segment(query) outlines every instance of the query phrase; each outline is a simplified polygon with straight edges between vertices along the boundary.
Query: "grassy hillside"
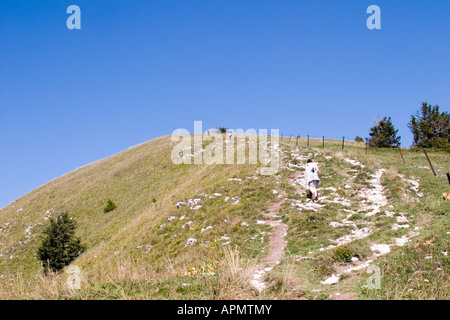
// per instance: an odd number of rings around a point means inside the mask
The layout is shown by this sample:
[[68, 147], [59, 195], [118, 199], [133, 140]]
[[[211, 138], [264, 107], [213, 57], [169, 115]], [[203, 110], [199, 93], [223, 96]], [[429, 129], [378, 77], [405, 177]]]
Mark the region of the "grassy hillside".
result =
[[[403, 164], [397, 150], [371, 150], [365, 155], [364, 144], [348, 142], [342, 151], [340, 141], [327, 140], [325, 149], [321, 149], [321, 141], [312, 140], [310, 149], [301, 138], [298, 148], [295, 139], [282, 138], [280, 154], [282, 162], [280, 170], [276, 176], [263, 176], [258, 174], [259, 165], [174, 165], [169, 157], [175, 144], [169, 137], [161, 137], [71, 172], [33, 191], [0, 210], [0, 298], [53, 299], [287, 299], [417, 299], [449, 299], [448, 274], [449, 202], [441, 199], [442, 193], [450, 190], [445, 174], [449, 169], [449, 153], [429, 152], [438, 176], [433, 176], [422, 153], [404, 150], [407, 163]], [[65, 272], [44, 277], [36, 253], [42, 231], [50, 217], [66, 210], [78, 224], [77, 234], [87, 247], [86, 251], [71, 264], [80, 267], [81, 290], [69, 290], [66, 284], [69, 274]], [[265, 263], [264, 258], [270, 253], [275, 236], [263, 213], [275, 202], [282, 198], [278, 216], [287, 227], [285, 257], [263, 277], [267, 287], [261, 292], [249, 284], [254, 274], [255, 267]], [[304, 161], [308, 157], [314, 157], [321, 170], [320, 200], [313, 204], [306, 197], [302, 181]], [[371, 276], [364, 271], [373, 264], [380, 269], [381, 280], [380, 289], [364, 288]], [[372, 196], [378, 181], [383, 188], [380, 203]], [[110, 198], [118, 207], [107, 213], [102, 210]], [[325, 284], [332, 275], [339, 276], [337, 284]], [[179, 202], [187, 203], [177, 208]]]

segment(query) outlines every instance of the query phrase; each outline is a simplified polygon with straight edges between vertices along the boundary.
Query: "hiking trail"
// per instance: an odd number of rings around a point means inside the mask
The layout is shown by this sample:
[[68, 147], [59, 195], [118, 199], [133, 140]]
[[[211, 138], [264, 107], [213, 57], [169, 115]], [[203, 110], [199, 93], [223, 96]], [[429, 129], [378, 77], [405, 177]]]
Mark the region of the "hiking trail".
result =
[[270, 204], [267, 211], [263, 213], [264, 223], [270, 226], [272, 230], [270, 234], [269, 253], [252, 271], [253, 276], [250, 282], [260, 293], [266, 288], [266, 284], [264, 280], [265, 274], [271, 270], [280, 263], [281, 259], [285, 256], [285, 249], [287, 242], [285, 238], [287, 234], [288, 226], [278, 219], [277, 215], [282, 204], [286, 201], [285, 194], [277, 190], [279, 195], [276, 201]]
[[[360, 188], [356, 199], [338, 195], [334, 187], [318, 187], [319, 201], [314, 201], [301, 196], [301, 200], [288, 198], [286, 193], [277, 189], [278, 197], [274, 202], [270, 204], [267, 211], [263, 213], [264, 223], [272, 227], [270, 237], [269, 252], [257, 266], [252, 269], [252, 277], [250, 282], [260, 293], [268, 286], [264, 279], [267, 273], [280, 263], [286, 254], [285, 249], [287, 245], [287, 235], [288, 227], [278, 215], [281, 206], [287, 201], [291, 202], [298, 209], [298, 213], [312, 211], [318, 214], [323, 210], [327, 210], [326, 206], [340, 205], [344, 208], [339, 211], [345, 213], [345, 217], [329, 223], [330, 228], [350, 228], [350, 232], [335, 239], [328, 239], [333, 244], [308, 252], [308, 256], [296, 256], [295, 260], [299, 262], [304, 259], [314, 259], [314, 255], [320, 252], [336, 248], [370, 236], [378, 231], [372, 218], [366, 222], [355, 223], [351, 217], [355, 215], [362, 215], [366, 217], [381, 215], [396, 218], [396, 222], [391, 225], [392, 230], [411, 227], [407, 224], [409, 220], [407, 213], [389, 211], [394, 208], [389, 203], [381, 180], [387, 169], [377, 168], [366, 180], [368, 185]], [[362, 260], [353, 259], [350, 263], [336, 266], [335, 273], [320, 283], [317, 292], [322, 291], [319, 287], [333, 285], [341, 281], [341, 277], [354, 271], [367, 269], [378, 258], [390, 252], [392, 246], [402, 246], [419, 234], [417, 227], [401, 238], [395, 238], [393, 243], [389, 244], [372, 242], [370, 246], [371, 254]], [[288, 184], [294, 187], [294, 195], [304, 195], [307, 189], [304, 172], [300, 170], [311, 156], [319, 156], [315, 154], [301, 155], [298, 148], [284, 151], [291, 156], [285, 156], [281, 151], [281, 157], [284, 161], [282, 167], [292, 172], [287, 180]], [[364, 169], [365, 165], [357, 160], [345, 158], [338, 160], [352, 166], [345, 170], [346, 179], [343, 185], [344, 189], [352, 189], [355, 182], [356, 176], [350, 175], [351, 171]], [[354, 293], [344, 293], [334, 292], [328, 299], [355, 299]], [[411, 185], [410, 189], [421, 195], [418, 191], [418, 182], [408, 180], [401, 176], [400, 177]], [[327, 189], [333, 191], [327, 195], [320, 194]], [[328, 161], [333, 157], [325, 156]], [[356, 200], [358, 206], [354, 206]], [[319, 166], [324, 165], [319, 162]]]

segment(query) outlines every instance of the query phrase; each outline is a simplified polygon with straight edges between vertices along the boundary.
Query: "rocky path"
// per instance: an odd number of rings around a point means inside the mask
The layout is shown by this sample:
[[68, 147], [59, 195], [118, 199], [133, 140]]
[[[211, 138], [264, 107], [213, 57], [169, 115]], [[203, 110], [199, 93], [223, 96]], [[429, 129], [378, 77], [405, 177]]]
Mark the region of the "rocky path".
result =
[[[411, 228], [408, 224], [408, 214], [400, 212], [397, 213], [389, 210], [393, 206], [389, 206], [384, 188], [381, 183], [382, 177], [387, 170], [383, 168], [379, 168], [371, 175], [367, 181], [369, 186], [361, 189], [358, 193], [358, 199], [345, 198], [336, 194], [337, 189], [332, 187], [324, 188], [318, 188], [319, 194], [321, 190], [330, 189], [333, 191], [330, 195], [320, 197], [318, 202], [313, 202], [307, 199], [297, 200], [290, 199], [300, 212], [305, 211], [313, 211], [320, 215], [321, 210], [325, 210], [326, 205], [338, 204], [344, 206], [343, 212], [347, 212], [346, 216], [342, 219], [330, 222], [330, 228], [351, 227], [350, 233], [335, 239], [329, 239], [332, 244], [309, 253], [306, 257], [297, 257], [297, 262], [306, 259], [314, 259], [315, 254], [344, 245], [351, 243], [357, 240], [365, 238], [371, 235], [377, 231], [374, 220], [370, 219], [363, 223], [360, 220], [358, 224], [351, 220], [353, 215], [362, 215], [366, 217], [381, 215], [389, 217], [396, 217], [396, 222], [390, 226], [394, 230], [401, 228]], [[373, 242], [370, 246], [371, 254], [363, 260], [353, 258], [351, 263], [337, 266], [334, 274], [320, 283], [323, 285], [332, 285], [338, 283], [343, 275], [349, 274], [355, 271], [367, 269], [380, 257], [390, 252], [393, 246], [401, 246], [410, 241], [410, 239], [418, 235], [418, 228], [416, 227], [401, 238], [395, 238], [393, 243], [390, 244]], [[303, 175], [298, 175], [288, 182], [295, 187], [297, 194], [304, 194], [306, 189]], [[410, 184], [410, 188], [420, 197], [422, 194], [418, 192], [418, 182], [414, 180], [410, 181], [399, 175], [402, 179]], [[345, 158], [342, 161], [361, 169], [366, 168], [363, 164], [356, 160]], [[354, 183], [355, 178], [349, 175], [344, 188], [349, 190]], [[352, 294], [349, 296], [337, 294], [333, 299], [350, 299], [355, 298]], [[298, 153], [293, 153], [294, 158], [304, 162], [305, 156], [302, 156]], [[359, 208], [349, 209], [356, 200]]]
[[[381, 178], [387, 169], [379, 168], [367, 179], [368, 185], [359, 190], [357, 199], [346, 198], [338, 195], [334, 187], [319, 188], [319, 195], [321, 190], [329, 189], [333, 192], [327, 196], [320, 197], [318, 202], [314, 202], [303, 197], [299, 200], [289, 199], [286, 194], [278, 190], [278, 199], [270, 205], [267, 212], [263, 213], [264, 223], [272, 227], [268, 255], [252, 271], [252, 278], [250, 282], [260, 293], [268, 286], [264, 280], [266, 274], [280, 263], [285, 254], [285, 250], [287, 243], [286, 239], [288, 226], [282, 222], [278, 216], [281, 205], [287, 200], [292, 202], [300, 212], [304, 211], [313, 211], [320, 215], [321, 210], [326, 210], [326, 206], [337, 204], [343, 206], [342, 212], [347, 212], [346, 216], [336, 221], [330, 221], [330, 228], [350, 227], [350, 233], [335, 239], [330, 239], [331, 245], [323, 247], [311, 252], [305, 257], [297, 257], [297, 262], [306, 259], [314, 259], [315, 254], [344, 245], [351, 243], [357, 240], [365, 238], [377, 231], [374, 221], [370, 219], [363, 222], [356, 223], [351, 219], [353, 215], [362, 215], [366, 217], [381, 215], [389, 217], [396, 216], [396, 222], [391, 226], [393, 230], [400, 228], [411, 228], [408, 224], [408, 215], [402, 212], [397, 213], [390, 211], [384, 188], [381, 183]], [[352, 263], [336, 267], [335, 274], [321, 282], [321, 285], [332, 285], [338, 283], [343, 275], [360, 270], [365, 270], [378, 258], [390, 252], [392, 246], [401, 246], [410, 241], [409, 239], [418, 235], [417, 228], [415, 228], [401, 238], [395, 238], [393, 244], [377, 243], [371, 243], [370, 248], [373, 253], [363, 260], [352, 259]], [[292, 172], [288, 180], [289, 184], [295, 188], [295, 194], [305, 195], [306, 187], [303, 171], [298, 171], [309, 156], [301, 155], [298, 150], [290, 150], [291, 159], [295, 159], [298, 163], [285, 162], [285, 168]], [[364, 168], [363, 164], [356, 160], [346, 158], [342, 160], [355, 167]], [[344, 188], [349, 189], [354, 184], [355, 176], [349, 175]], [[412, 185], [411, 189], [419, 195], [416, 181], [408, 182]], [[346, 299], [345, 295], [336, 294], [336, 297], [329, 297], [336, 299]], [[355, 201], [359, 202], [357, 208], [350, 209]], [[356, 298], [351, 295], [349, 299]], [[324, 157], [328, 160], [332, 157]], [[351, 171], [355, 169], [346, 169]]]
[[[387, 210], [388, 201], [386, 197], [384, 188], [381, 183], [381, 176], [385, 173], [386, 169], [381, 168], [376, 171], [369, 180], [370, 187], [363, 188], [359, 193], [362, 199], [359, 202], [359, 209], [355, 211], [347, 210], [349, 213], [341, 222], [331, 222], [330, 226], [336, 228], [349, 225], [353, 227], [351, 233], [331, 241], [335, 244], [318, 250], [322, 251], [338, 247], [369, 236], [375, 232], [375, 223], [371, 221], [367, 223], [364, 227], [359, 227], [353, 222], [349, 220], [353, 215], [364, 212], [366, 217], [373, 216], [379, 214], [385, 215], [389, 217], [395, 215], [395, 212]], [[353, 260], [352, 265], [338, 268], [337, 273], [320, 283], [324, 285], [331, 285], [339, 282], [341, 277], [354, 271], [366, 269], [378, 258], [390, 252], [392, 246], [401, 246], [408, 242], [413, 237], [417, 236], [419, 232], [411, 231], [401, 238], [396, 238], [394, 244], [373, 243], [370, 247], [372, 254], [363, 261]], [[407, 213], [400, 213], [396, 218], [398, 223], [404, 223], [408, 221]], [[347, 159], [343, 159], [349, 163], [364, 168], [364, 165], [355, 160]], [[402, 228], [409, 228], [409, 225], [405, 224], [400, 225], [394, 222], [391, 229]]]

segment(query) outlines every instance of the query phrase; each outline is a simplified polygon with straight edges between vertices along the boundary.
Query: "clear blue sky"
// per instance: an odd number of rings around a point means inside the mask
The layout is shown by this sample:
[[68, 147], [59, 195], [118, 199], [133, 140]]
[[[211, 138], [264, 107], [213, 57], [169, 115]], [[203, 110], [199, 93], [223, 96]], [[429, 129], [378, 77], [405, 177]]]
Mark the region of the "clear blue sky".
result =
[[[402, 137], [403, 146], [410, 146], [412, 137], [407, 127], [410, 115], [418, 110], [422, 101], [440, 105], [442, 111], [448, 111], [450, 106], [450, 0], [377, 0], [281, 1], [249, 0], [94, 0], [48, 1], [0, 0], [0, 208], [31, 190], [74, 169], [158, 136], [171, 134], [175, 128], [193, 129], [193, 120], [203, 120], [204, 128], [223, 125], [229, 128], [280, 129], [281, 134], [337, 138], [344, 136], [353, 139], [357, 135], [367, 138], [369, 129], [379, 116], [390, 116]], [[381, 30], [368, 30], [366, 8], [373, 3], [381, 7]], [[81, 30], [68, 30], [66, 9], [71, 3], [81, 7]]]

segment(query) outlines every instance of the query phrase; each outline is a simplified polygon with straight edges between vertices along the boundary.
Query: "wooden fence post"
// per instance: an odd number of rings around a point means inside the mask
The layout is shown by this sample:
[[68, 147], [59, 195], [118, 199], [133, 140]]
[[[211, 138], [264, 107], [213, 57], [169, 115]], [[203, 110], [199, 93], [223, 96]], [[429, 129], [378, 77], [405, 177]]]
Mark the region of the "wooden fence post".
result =
[[307, 146], [309, 149], [309, 135], [307, 135]]
[[399, 145], [399, 143], [397, 143], [398, 148], [402, 159], [404, 164], [406, 163], [402, 153], [401, 149]]
[[323, 150], [325, 148], [324, 137], [324, 135], [322, 141], [323, 146]]
[[343, 137], [342, 144], [342, 149], [344, 149], [344, 141], [345, 137]]
[[436, 174], [431, 162], [425, 149], [423, 149], [424, 152], [429, 164], [434, 175], [435, 177], [436, 175]]
[[367, 155], [368, 151], [368, 138], [364, 138], [366, 139], [366, 146], [365, 151], [365, 155]]

